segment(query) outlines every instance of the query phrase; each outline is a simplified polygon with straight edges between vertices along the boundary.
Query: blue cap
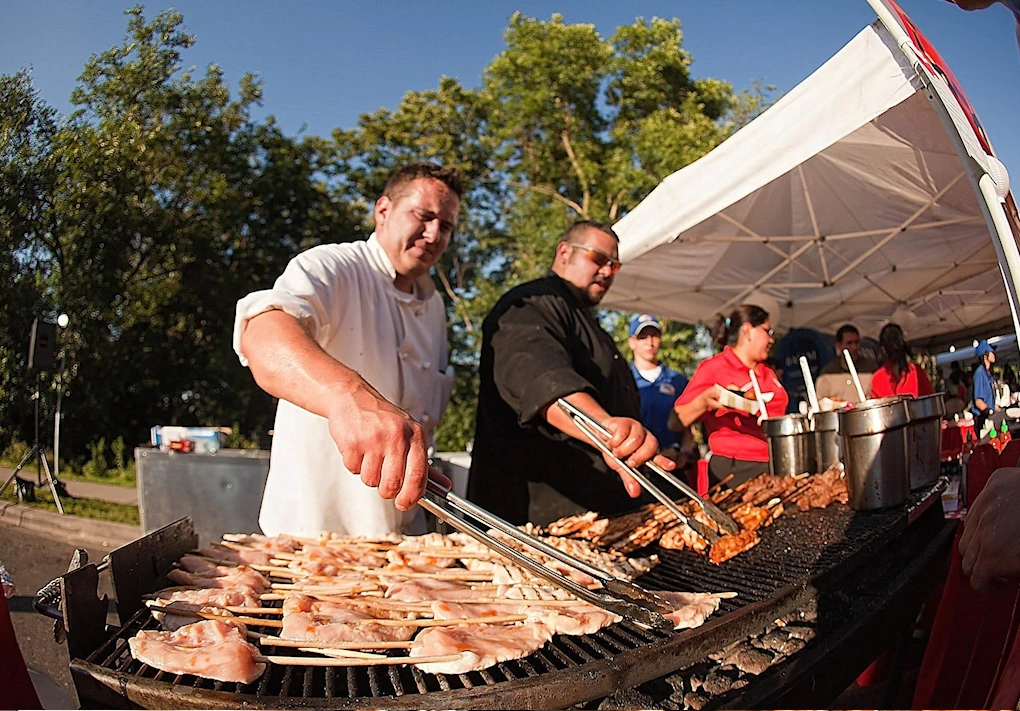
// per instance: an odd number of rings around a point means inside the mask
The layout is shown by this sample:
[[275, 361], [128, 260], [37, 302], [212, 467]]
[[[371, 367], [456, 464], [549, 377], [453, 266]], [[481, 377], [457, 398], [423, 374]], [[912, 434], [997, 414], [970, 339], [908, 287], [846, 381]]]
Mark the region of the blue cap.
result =
[[989, 344], [987, 340], [983, 340], [976, 346], [976, 353], [977, 357], [982, 357], [986, 354], [995, 352], [995, 349]]
[[662, 328], [658, 318], [650, 314], [645, 313], [633, 316], [630, 321], [629, 337], [634, 337], [642, 330], [649, 327], [654, 328], [662, 332]]

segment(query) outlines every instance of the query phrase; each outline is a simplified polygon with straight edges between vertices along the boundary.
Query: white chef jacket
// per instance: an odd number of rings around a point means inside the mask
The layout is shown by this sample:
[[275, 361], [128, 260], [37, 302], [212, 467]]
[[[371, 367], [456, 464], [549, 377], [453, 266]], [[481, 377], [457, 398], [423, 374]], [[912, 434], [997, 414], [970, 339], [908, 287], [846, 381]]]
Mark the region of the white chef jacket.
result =
[[[249, 364], [240, 349], [241, 336], [249, 319], [274, 308], [292, 315], [328, 354], [357, 372], [386, 399], [404, 409], [424, 427], [430, 443], [452, 392], [453, 376], [447, 369], [447, 349], [444, 305], [428, 274], [415, 281], [413, 294], [402, 293], [394, 286], [395, 269], [373, 233], [367, 241], [318, 246], [295, 257], [272, 289], [251, 293], [237, 303], [233, 344], [243, 366]], [[365, 536], [424, 532], [424, 519], [419, 507], [403, 513], [348, 470], [328, 430], [328, 420], [281, 399], [277, 411], [270, 466], [259, 520], [263, 533], [313, 536], [323, 531]]]

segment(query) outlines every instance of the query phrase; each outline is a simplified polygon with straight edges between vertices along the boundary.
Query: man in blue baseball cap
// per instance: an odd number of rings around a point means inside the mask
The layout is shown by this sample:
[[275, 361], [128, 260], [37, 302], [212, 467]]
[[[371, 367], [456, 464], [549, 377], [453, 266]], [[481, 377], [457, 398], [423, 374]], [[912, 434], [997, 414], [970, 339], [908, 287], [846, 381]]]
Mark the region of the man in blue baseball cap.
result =
[[684, 437], [666, 427], [675, 402], [686, 386], [688, 379], [683, 375], [661, 364], [658, 358], [658, 353], [661, 347], [663, 330], [660, 320], [652, 314], [635, 314], [630, 321], [628, 344], [633, 352], [634, 358], [631, 364], [631, 370], [638, 388], [641, 402], [641, 421], [658, 439], [661, 450], [681, 467], [685, 465], [694, 441], [686, 442], [690, 446], [684, 447]]
[[976, 348], [975, 354], [980, 361], [973, 374], [973, 401], [970, 408], [975, 417], [977, 427], [979, 432], [985, 420], [994, 414], [997, 409], [991, 367], [995, 360], [995, 350], [986, 340], [982, 340]]

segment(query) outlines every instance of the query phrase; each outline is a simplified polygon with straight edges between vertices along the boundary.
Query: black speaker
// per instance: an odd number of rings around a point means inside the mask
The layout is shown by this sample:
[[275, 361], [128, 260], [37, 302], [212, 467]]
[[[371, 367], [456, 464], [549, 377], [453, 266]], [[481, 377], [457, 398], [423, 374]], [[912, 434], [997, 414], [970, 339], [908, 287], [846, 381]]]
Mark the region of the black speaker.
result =
[[36, 318], [32, 323], [28, 357], [28, 371], [52, 371], [54, 366], [54, 355], [56, 335], [56, 325]]

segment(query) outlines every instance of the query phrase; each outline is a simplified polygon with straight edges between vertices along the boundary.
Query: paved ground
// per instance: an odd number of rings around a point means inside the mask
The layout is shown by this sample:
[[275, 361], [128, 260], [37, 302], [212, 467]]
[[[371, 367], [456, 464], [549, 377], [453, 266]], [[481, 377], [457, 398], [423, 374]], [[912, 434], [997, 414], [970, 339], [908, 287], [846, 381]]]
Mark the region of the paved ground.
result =
[[[138, 505], [138, 496], [136, 488], [86, 482], [73, 481], [66, 479], [62, 479], [69, 493], [75, 498], [85, 498], [124, 504]], [[0, 485], [8, 479], [13, 472], [10, 468], [0, 467]], [[20, 475], [35, 481], [36, 473], [34, 467]]]
[[[32, 606], [32, 600], [36, 592], [47, 583], [65, 572], [74, 549], [73, 545], [55, 541], [5, 525], [0, 525], [0, 559], [15, 582], [16, 594], [9, 602], [13, 622], [21, 651], [28, 665], [47, 674], [74, 698], [76, 698], [69, 672], [66, 646], [53, 642], [52, 622], [35, 612]], [[90, 561], [99, 561], [104, 552], [90, 550]]]

